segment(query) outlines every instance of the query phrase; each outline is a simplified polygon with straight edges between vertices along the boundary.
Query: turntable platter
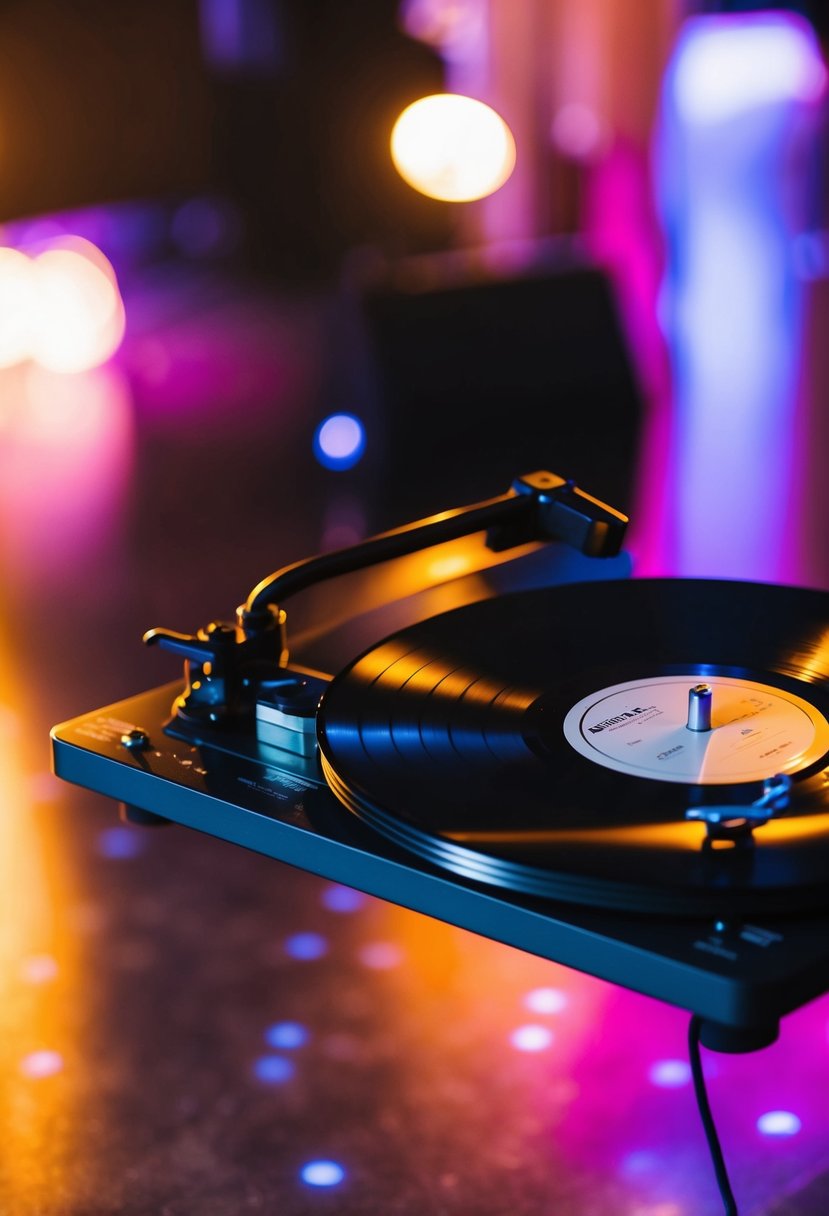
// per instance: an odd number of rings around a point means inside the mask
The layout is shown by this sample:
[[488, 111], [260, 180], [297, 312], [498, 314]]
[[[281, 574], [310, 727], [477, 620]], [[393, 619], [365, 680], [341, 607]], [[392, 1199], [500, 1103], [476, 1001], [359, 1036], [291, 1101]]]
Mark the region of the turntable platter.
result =
[[[376, 645], [337, 676], [323, 698], [317, 722], [324, 773], [333, 791], [354, 814], [400, 846], [475, 881], [548, 898], [633, 910], [698, 915], [796, 909], [829, 905], [829, 789], [823, 775], [829, 744], [829, 594], [757, 584], [688, 580], [628, 580], [545, 589], [502, 596], [421, 622]], [[704, 822], [686, 817], [703, 807], [734, 807], [734, 818], [763, 795], [764, 781], [782, 773], [793, 779], [787, 804], [743, 840], [712, 840]], [[704, 689], [711, 702], [710, 723], [694, 730], [687, 714], [690, 690]]]

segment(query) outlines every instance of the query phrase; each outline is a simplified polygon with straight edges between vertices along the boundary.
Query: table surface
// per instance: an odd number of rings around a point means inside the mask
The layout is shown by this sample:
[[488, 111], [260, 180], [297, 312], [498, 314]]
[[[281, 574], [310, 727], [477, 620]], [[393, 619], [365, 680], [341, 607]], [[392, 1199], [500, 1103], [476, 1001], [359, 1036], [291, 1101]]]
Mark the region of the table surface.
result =
[[[141, 648], [140, 633], [154, 624], [189, 630], [229, 612], [265, 571], [373, 526], [370, 476], [314, 472], [308, 437], [331, 398], [331, 369], [324, 366], [330, 313], [309, 298], [292, 300], [230, 287], [210, 292], [176, 276], [128, 295], [129, 337], [111, 366], [70, 378], [21, 368], [0, 372], [0, 1022], [0, 1212], [15, 1216], [233, 1216], [238, 1213], [434, 1216], [710, 1216], [721, 1211], [689, 1082], [683, 1013], [181, 828], [141, 829], [120, 824], [113, 804], [58, 782], [47, 770], [49, 725], [175, 677], [176, 664]], [[785, 1020], [780, 1042], [756, 1056], [706, 1058], [711, 1098], [742, 1212], [777, 1216], [826, 1212], [829, 1003], [823, 999]]]

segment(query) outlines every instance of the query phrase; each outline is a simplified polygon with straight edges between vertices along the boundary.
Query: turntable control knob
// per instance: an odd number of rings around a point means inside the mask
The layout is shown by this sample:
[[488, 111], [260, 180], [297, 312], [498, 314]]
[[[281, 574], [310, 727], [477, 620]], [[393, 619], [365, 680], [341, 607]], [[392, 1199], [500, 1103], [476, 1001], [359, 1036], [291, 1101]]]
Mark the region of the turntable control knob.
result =
[[712, 688], [709, 684], [701, 683], [690, 688], [689, 693], [687, 728], [693, 731], [699, 732], [711, 730], [711, 717], [713, 694]]
[[149, 746], [150, 742], [150, 738], [146, 731], [140, 728], [133, 728], [121, 735], [120, 740], [123, 747], [131, 751], [140, 751]]

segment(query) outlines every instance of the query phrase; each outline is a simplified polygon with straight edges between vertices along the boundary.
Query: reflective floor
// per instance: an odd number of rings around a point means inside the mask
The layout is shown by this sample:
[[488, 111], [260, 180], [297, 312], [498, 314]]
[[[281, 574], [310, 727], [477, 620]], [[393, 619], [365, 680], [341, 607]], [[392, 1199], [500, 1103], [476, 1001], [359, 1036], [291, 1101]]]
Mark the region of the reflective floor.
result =
[[[188, 630], [229, 611], [267, 570], [364, 529], [371, 485], [319, 475], [305, 449], [309, 415], [337, 407], [322, 361], [327, 316], [312, 300], [281, 302], [250, 292], [220, 291], [172, 276], [128, 299], [129, 336], [114, 364], [71, 377], [19, 369], [0, 372], [0, 1087], [0, 1212], [14, 1216], [227, 1216], [247, 1212], [357, 1216], [711, 1216], [721, 1210], [691, 1089], [685, 1051], [686, 1014], [179, 828], [125, 827], [105, 800], [61, 785], [47, 770], [49, 725], [176, 676], [176, 664], [142, 650], [139, 634], [153, 624]], [[825, 1214], [829, 1200], [829, 1004], [823, 999], [785, 1020], [780, 1042], [763, 1053], [738, 1058], [705, 1056], [711, 1099], [742, 1212], [768, 1216]]]

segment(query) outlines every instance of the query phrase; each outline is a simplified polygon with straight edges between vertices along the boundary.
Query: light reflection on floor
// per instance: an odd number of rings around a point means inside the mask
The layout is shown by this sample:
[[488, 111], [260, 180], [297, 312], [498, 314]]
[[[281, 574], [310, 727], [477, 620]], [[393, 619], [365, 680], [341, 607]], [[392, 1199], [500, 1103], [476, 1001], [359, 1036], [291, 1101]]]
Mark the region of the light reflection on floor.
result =
[[67, 995], [78, 983], [77, 945], [65, 928], [62, 913], [72, 888], [64, 858], [60, 854], [60, 832], [46, 813], [32, 777], [35, 749], [27, 727], [31, 701], [21, 671], [2, 634], [8, 597], [0, 606], [0, 1073], [2, 1077], [3, 1151], [0, 1160], [0, 1210], [17, 1213], [33, 1210], [47, 1197], [40, 1184], [40, 1159], [48, 1158], [50, 1174], [61, 1167], [76, 1146], [70, 1117], [73, 1085], [61, 1076], [66, 1059], [77, 1059], [77, 1024], [72, 1012], [63, 1005]]

